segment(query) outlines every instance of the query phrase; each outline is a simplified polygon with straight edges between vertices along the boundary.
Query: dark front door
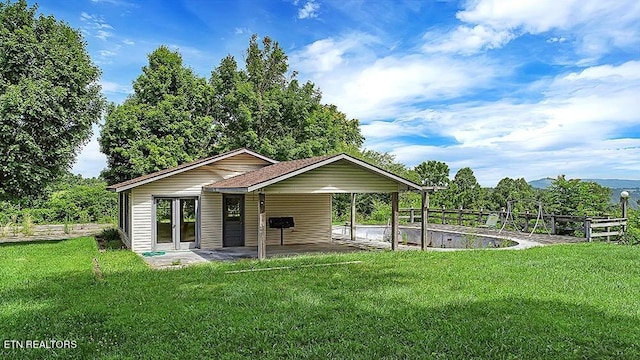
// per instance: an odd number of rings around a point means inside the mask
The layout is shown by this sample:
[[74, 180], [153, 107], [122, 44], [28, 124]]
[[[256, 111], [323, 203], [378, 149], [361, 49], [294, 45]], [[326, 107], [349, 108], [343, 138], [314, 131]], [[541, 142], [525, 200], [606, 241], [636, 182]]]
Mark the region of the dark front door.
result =
[[245, 245], [244, 238], [244, 194], [223, 194], [223, 247], [243, 246]]

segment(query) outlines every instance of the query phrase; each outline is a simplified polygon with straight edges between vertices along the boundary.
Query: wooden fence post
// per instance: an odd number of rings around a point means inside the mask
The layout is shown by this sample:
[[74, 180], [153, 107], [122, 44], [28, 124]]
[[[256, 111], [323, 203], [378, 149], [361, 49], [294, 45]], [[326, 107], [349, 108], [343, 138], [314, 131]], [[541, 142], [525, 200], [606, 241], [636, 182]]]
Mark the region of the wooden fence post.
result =
[[482, 225], [482, 219], [483, 209], [481, 206], [479, 209], [477, 224], [478, 226]]
[[356, 197], [356, 193], [352, 193], [351, 195], [350, 220], [350, 237], [351, 241], [355, 241], [356, 239]]
[[428, 233], [427, 226], [428, 222], [429, 196], [428, 190], [422, 189], [422, 197], [421, 220], [421, 250], [426, 250], [426, 245], [428, 238]]
[[462, 226], [463, 225], [462, 212], [462, 206], [460, 206], [458, 210], [458, 225]]
[[415, 215], [413, 206], [412, 205], [410, 209], [409, 212], [410, 210], [409, 219], [409, 223], [414, 223], [414, 221]]
[[442, 223], [443, 225], [446, 224], [445, 213], [445, 207], [443, 204], [442, 209]]
[[398, 239], [399, 231], [398, 222], [399, 218], [398, 209], [398, 192], [391, 192], [392, 211], [392, 215], [391, 228], [392, 232], [391, 237], [391, 250], [395, 251], [398, 247]]
[[584, 222], [584, 226], [585, 238], [590, 242], [592, 241], [591, 234], [592, 229], [591, 228], [591, 218], [585, 218]]
[[523, 230], [524, 232], [528, 232], [529, 228], [529, 210], [526, 210], [525, 215], [524, 213], [525, 222]]
[[264, 192], [259, 194], [258, 215], [258, 259], [262, 260], [266, 258], [266, 238], [267, 232], [266, 221], [265, 200], [265, 196]]
[[555, 215], [551, 215], [550, 219], [551, 223], [551, 231], [552, 235], [556, 235], [557, 234], [556, 221]]

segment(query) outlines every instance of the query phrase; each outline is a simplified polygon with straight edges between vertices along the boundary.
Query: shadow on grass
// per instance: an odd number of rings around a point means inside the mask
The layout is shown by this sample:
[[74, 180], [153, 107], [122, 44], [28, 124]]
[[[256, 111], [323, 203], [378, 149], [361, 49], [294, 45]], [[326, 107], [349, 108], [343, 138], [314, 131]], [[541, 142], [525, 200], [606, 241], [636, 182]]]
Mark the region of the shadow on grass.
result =
[[[0, 239], [0, 247], [10, 247], [22, 245], [29, 245], [48, 244], [52, 244], [65, 242], [69, 241], [74, 240], [73, 238], [69, 238], [67, 239], [63, 239], [41, 240], [23, 240], [3, 242]], [[83, 236], [81, 237], [85, 237], [87, 236]]]
[[1, 358], [41, 358], [52, 357], [77, 358], [218, 358], [222, 357], [271, 358], [461, 358], [540, 358], [640, 358], [640, 324], [635, 316], [614, 316], [598, 309], [559, 301], [497, 296], [490, 300], [472, 301], [440, 300], [418, 289], [411, 298], [393, 290], [413, 286], [400, 270], [385, 267], [375, 271], [365, 266], [355, 266], [262, 273], [245, 276], [223, 274], [222, 267], [196, 267], [173, 271], [105, 271], [106, 281], [95, 282], [90, 269], [85, 272], [69, 272], [25, 282], [22, 286], [0, 292], [0, 329], [3, 339], [75, 340], [79, 348], [58, 350], [34, 349], [0, 350]]

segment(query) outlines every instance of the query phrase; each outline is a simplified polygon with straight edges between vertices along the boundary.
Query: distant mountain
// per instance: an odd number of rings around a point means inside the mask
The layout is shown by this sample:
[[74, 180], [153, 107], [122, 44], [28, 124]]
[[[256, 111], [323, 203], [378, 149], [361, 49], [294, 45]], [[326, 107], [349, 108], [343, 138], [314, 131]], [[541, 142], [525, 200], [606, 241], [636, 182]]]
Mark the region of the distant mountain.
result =
[[[611, 203], [615, 204], [619, 204], [620, 194], [622, 191], [626, 191], [630, 193], [629, 200], [629, 204], [631, 208], [637, 209], [640, 198], [640, 180], [609, 179], [581, 179], [582, 181], [589, 182], [595, 182], [602, 186], [607, 187], [611, 189]], [[554, 179], [552, 178], [544, 178], [528, 182], [532, 187], [542, 189], [549, 187]]]
[[551, 184], [553, 180], [552, 178], [544, 178], [540, 179], [527, 182], [532, 186], [532, 187], [540, 189], [544, 189], [548, 188]]
[[[611, 179], [581, 179], [582, 181], [589, 182], [594, 182], [599, 184], [599, 185], [613, 189], [636, 189], [640, 188], [640, 180]], [[544, 179], [533, 180], [528, 183], [535, 188], [539, 188], [543, 189], [548, 187], [555, 178], [542, 178]]]

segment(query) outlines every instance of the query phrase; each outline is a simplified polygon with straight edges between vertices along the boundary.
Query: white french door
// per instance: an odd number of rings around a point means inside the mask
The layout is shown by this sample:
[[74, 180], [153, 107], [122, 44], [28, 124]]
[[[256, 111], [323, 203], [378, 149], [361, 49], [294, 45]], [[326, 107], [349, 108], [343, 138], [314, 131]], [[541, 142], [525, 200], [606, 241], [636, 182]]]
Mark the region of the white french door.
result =
[[154, 197], [153, 211], [154, 223], [154, 249], [159, 250], [175, 250], [199, 248], [200, 216], [199, 201], [198, 197]]

